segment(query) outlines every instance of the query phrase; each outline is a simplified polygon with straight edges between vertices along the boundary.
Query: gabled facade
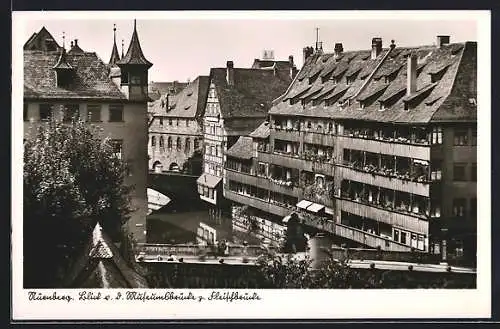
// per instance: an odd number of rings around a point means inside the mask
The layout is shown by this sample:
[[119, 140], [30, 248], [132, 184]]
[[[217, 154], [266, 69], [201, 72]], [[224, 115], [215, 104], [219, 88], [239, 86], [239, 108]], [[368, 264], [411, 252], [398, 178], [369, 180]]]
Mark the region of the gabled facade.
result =
[[[146, 192], [147, 176], [147, 103], [149, 99], [147, 93], [147, 71], [152, 64], [144, 60], [134, 22], [134, 30], [131, 43], [126, 56], [120, 62], [116, 54], [111, 56], [112, 63], [106, 64], [93, 52], [83, 51], [76, 40], [68, 52], [57, 44], [45, 27], [29, 39], [24, 48], [24, 136], [29, 139], [34, 129], [29, 129], [48, 120], [56, 119], [69, 122], [74, 119], [80, 119], [101, 127], [103, 136], [110, 137], [115, 146], [116, 155], [130, 164], [130, 173], [126, 183], [135, 186], [132, 196], [132, 206], [135, 210], [128, 223], [129, 229], [140, 243], [146, 240], [146, 228], [147, 196]], [[112, 47], [114, 53], [116, 42]]]
[[[400, 48], [393, 43], [384, 49], [380, 38], [372, 39], [372, 50], [346, 52], [337, 44], [333, 53], [303, 51], [307, 56], [304, 66], [288, 89], [275, 103], [269, 112], [269, 123], [253, 132], [253, 151], [250, 172], [226, 168], [225, 196], [234, 202], [234, 207], [248, 207], [265, 210], [268, 214], [263, 219], [284, 223], [295, 213], [310, 234], [329, 233], [340, 243], [398, 251], [416, 250], [443, 255], [443, 260], [462, 256], [475, 260], [477, 212], [476, 185], [477, 167], [476, 42], [449, 44], [449, 38], [440, 36], [435, 46]], [[240, 164], [232, 164], [235, 169], [249, 160], [240, 158]]]
[[221, 183], [223, 179], [225, 152], [237, 141], [238, 137], [248, 135], [266, 119], [268, 111], [272, 104], [272, 100], [281, 95], [291, 81], [289, 73], [285, 70], [242, 69], [234, 67], [233, 62], [229, 61], [226, 68], [212, 68], [210, 74], [210, 82], [203, 123], [203, 151], [203, 173], [198, 180], [198, 190], [201, 199], [213, 205], [217, 216], [221, 216], [221, 210], [224, 206]]
[[157, 173], [169, 171], [182, 171], [194, 175], [200, 175], [199, 163], [202, 157], [201, 152], [203, 135], [202, 128], [202, 122], [208, 90], [208, 76], [199, 76], [181, 91], [173, 95], [168, 93], [152, 103], [150, 107], [151, 118], [149, 124], [149, 169]]

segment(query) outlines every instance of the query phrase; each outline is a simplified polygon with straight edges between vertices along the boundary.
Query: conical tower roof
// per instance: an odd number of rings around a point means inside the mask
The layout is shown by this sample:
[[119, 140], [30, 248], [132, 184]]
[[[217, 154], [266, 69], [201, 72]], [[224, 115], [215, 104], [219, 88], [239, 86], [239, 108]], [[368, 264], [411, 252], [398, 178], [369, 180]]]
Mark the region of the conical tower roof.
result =
[[110, 67], [111, 66], [114, 66], [120, 59], [116, 43], [116, 24], [113, 29], [114, 33], [114, 38], [111, 56], [109, 62]]
[[147, 66], [147, 68], [151, 67], [153, 64], [146, 59], [142, 51], [137, 32], [136, 26], [136, 22], [134, 19], [134, 29], [128, 50], [125, 56], [120, 60], [115, 63], [119, 66], [128, 65], [138, 65]]

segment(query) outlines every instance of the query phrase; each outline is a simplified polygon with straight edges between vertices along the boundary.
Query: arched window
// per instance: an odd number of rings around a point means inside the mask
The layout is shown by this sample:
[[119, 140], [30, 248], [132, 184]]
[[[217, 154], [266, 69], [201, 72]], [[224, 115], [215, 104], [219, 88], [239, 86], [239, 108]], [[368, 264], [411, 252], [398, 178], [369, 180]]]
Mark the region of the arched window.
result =
[[200, 142], [198, 138], [195, 138], [194, 141], [194, 150], [198, 150], [199, 148]]
[[159, 146], [161, 149], [164, 148], [164, 140], [163, 136], [160, 136], [159, 141]]
[[151, 146], [154, 147], [156, 146], [156, 138], [157, 137], [153, 136], [151, 138]]
[[168, 149], [171, 149], [172, 147], [172, 138], [169, 136], [167, 140], [167, 145]]
[[177, 139], [177, 151], [180, 151], [182, 148], [181, 142], [181, 138], [179, 136]]
[[185, 152], [190, 152], [190, 138], [186, 138], [185, 143]]

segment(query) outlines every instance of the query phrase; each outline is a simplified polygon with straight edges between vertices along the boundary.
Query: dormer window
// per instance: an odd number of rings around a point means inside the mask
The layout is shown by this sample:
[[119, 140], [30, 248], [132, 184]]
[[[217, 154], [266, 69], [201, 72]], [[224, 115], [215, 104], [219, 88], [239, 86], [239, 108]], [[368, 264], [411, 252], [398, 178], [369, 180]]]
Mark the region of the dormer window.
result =
[[429, 73], [431, 77], [431, 83], [435, 83], [441, 80], [441, 79], [447, 71], [449, 65], [446, 65], [446, 66], [438, 70]]
[[380, 102], [380, 106], [379, 111], [385, 111], [386, 109], [385, 103], [384, 102]]
[[71, 82], [73, 77], [74, 69], [68, 62], [66, 56], [66, 52], [64, 48], [63, 48], [57, 63], [53, 68], [56, 72], [57, 87], [61, 88], [65, 88], [69, 86]]

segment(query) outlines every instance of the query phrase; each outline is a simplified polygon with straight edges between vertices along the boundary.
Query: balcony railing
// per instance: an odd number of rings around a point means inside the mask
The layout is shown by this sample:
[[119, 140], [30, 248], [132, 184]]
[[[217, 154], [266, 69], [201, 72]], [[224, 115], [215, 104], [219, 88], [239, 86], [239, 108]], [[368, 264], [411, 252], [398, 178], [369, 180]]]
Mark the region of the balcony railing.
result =
[[248, 205], [253, 207], [273, 214], [279, 216], [284, 217], [290, 214], [294, 210], [294, 206], [269, 200], [260, 199], [252, 196], [239, 193], [232, 191], [228, 189], [225, 189], [224, 192], [226, 198], [232, 201], [237, 202], [241, 204]]
[[429, 229], [429, 223], [426, 216], [417, 214], [410, 212], [404, 213], [400, 210], [387, 208], [382, 208], [382, 206], [374, 204], [364, 203], [357, 201], [345, 199], [340, 199], [337, 204], [339, 205], [341, 210], [358, 216], [373, 219], [373, 220], [391, 225], [395, 227], [406, 229], [413, 232], [428, 235]]
[[430, 145], [403, 143], [396, 140], [395, 139], [391, 140], [371, 139], [345, 135], [338, 137], [339, 145], [342, 145], [342, 147], [360, 151], [364, 151], [404, 157], [420, 159], [429, 161], [431, 148]]
[[405, 176], [388, 175], [376, 170], [366, 170], [363, 168], [357, 168], [351, 165], [347, 166], [339, 166], [340, 175], [343, 179], [350, 180], [384, 188], [394, 190], [415, 194], [428, 197], [430, 192], [430, 185], [428, 179], [419, 181], [411, 180]]

